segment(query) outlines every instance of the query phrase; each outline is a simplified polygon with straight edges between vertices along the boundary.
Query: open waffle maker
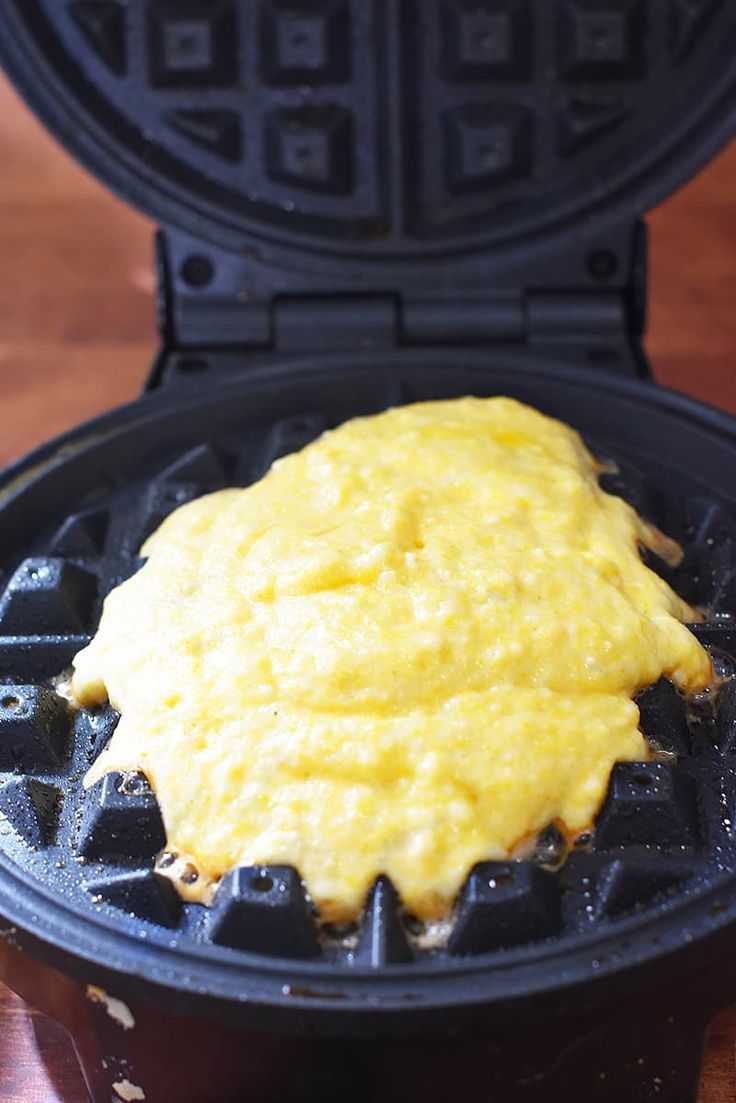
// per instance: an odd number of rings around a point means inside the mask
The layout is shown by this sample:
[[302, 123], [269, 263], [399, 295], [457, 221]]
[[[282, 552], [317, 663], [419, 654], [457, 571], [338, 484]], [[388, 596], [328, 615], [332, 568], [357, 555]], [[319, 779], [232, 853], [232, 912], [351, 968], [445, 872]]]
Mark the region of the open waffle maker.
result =
[[[93, 1100], [211, 1101], [407, 1100], [694, 1101], [704, 1032], [714, 1012], [736, 995], [736, 679], [736, 483], [736, 424], [732, 418], [654, 385], [641, 344], [646, 299], [644, 211], [702, 165], [733, 131], [736, 94], [736, 9], [728, 0], [0, 0], [0, 50], [10, 75], [53, 132], [108, 184], [156, 219], [162, 346], [142, 399], [46, 445], [0, 478], [0, 977], [71, 1031]], [[112, 709], [73, 713], [58, 692], [58, 678], [94, 632], [105, 593], [137, 568], [141, 542], [173, 508], [207, 490], [258, 479], [275, 459], [346, 419], [394, 404], [468, 394], [510, 394], [576, 426], [596, 453], [619, 467], [603, 481], [684, 545], [685, 558], [677, 570], [651, 563], [709, 617], [693, 629], [711, 651], [724, 684], [712, 701], [686, 702], [664, 681], [641, 695], [642, 728], [657, 753], [650, 762], [617, 765], [593, 834], [565, 856], [554, 830], [543, 833], [531, 860], [477, 865], [462, 888], [445, 938], [430, 945], [385, 878], [379, 879], [354, 930], [319, 926], [295, 869], [241, 868], [223, 879], [211, 908], [185, 903], [153, 866], [166, 841], [157, 801], [142, 775], [110, 775], [86, 792], [81, 779], [117, 723]]]

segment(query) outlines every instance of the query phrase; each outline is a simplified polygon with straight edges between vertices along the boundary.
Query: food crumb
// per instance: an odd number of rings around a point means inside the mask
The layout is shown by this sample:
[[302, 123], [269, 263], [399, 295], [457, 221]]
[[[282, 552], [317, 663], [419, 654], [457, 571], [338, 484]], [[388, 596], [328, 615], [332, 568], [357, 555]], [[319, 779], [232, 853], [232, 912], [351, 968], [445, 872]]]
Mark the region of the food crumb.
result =
[[20, 945], [17, 939], [17, 929], [10, 925], [9, 927], [0, 929], [0, 940], [4, 941], [9, 946], [15, 949], [21, 949]]
[[123, 1001], [109, 995], [101, 988], [88, 984], [86, 991], [87, 998], [93, 1002], [102, 1004], [110, 1017], [126, 1031], [132, 1029], [135, 1025], [135, 1019], [129, 1008]]
[[127, 1079], [113, 1083], [113, 1089], [120, 1099], [124, 1100], [127, 1103], [135, 1103], [135, 1101], [142, 1101], [146, 1099], [145, 1092], [138, 1086], [133, 1084]]

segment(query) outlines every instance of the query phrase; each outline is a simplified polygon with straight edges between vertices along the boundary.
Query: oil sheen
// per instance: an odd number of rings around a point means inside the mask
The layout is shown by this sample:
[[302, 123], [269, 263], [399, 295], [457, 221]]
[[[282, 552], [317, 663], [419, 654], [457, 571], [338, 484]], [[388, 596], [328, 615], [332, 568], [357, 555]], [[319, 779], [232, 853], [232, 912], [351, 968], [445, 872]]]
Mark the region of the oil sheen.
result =
[[108, 596], [97, 637], [76, 659], [72, 693], [83, 707], [109, 699], [122, 716], [113, 738], [86, 778], [88, 785], [109, 770], [142, 769], [158, 794], [170, 844], [197, 863], [202, 889], [237, 864], [277, 863], [297, 866], [324, 920], [356, 917], [377, 874], [389, 874], [410, 911], [427, 920], [444, 915], [474, 862], [505, 857], [553, 820], [570, 834], [589, 828], [604, 797], [613, 763], [649, 757], [633, 695], [664, 675], [686, 692], [700, 691], [713, 679], [710, 659], [683, 622], [698, 617], [640, 558], [642, 544], [672, 559], [678, 547], [598, 485], [599, 467], [573, 429], [511, 399], [464, 399], [412, 405], [346, 423], [299, 452], [278, 461], [257, 485], [208, 495], [175, 511], [143, 548], [146, 566]]

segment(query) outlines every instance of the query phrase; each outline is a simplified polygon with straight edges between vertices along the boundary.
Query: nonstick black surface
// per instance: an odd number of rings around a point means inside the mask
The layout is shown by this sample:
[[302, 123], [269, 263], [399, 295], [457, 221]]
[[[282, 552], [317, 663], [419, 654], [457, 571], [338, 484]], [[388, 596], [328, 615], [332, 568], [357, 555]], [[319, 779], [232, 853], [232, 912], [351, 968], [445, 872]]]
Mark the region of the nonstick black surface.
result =
[[[311, 362], [256, 368], [209, 390], [201, 379], [117, 412], [48, 447], [0, 482], [0, 828], [0, 910], [13, 925], [13, 939], [85, 973], [90, 961], [169, 990], [276, 1006], [298, 999], [343, 1009], [474, 1004], [579, 984], [697, 942], [736, 916], [734, 807], [736, 784], [736, 649], [736, 508], [732, 476], [736, 446], [730, 419], [654, 386], [534, 367], [512, 360], [490, 363], [485, 354], [404, 353], [377, 363], [357, 354], [327, 368]], [[158, 807], [142, 776], [110, 775], [85, 794], [81, 778], [115, 727], [112, 709], [73, 714], [53, 691], [53, 681], [94, 631], [104, 595], [137, 568], [140, 544], [172, 509], [196, 496], [225, 485], [246, 485], [261, 476], [276, 457], [305, 445], [325, 428], [395, 403], [466, 394], [511, 394], [575, 425], [600, 458], [616, 461], [620, 474], [604, 476], [604, 483], [684, 545], [686, 558], [674, 572], [651, 560], [685, 598], [708, 611], [708, 622], [694, 627], [726, 681], [714, 699], [686, 703], [666, 681], [647, 690], [640, 699], [643, 729], [659, 760], [616, 766], [594, 834], [562, 863], [553, 831], [543, 836], [534, 860], [478, 865], [460, 895], [447, 944], [419, 949], [415, 922], [403, 913], [390, 883], [382, 878], [369, 901], [362, 925], [347, 942], [317, 926], [295, 871], [277, 867], [240, 870], [223, 881], [212, 909], [182, 903], [168, 881], [153, 872], [154, 855], [166, 844]]]

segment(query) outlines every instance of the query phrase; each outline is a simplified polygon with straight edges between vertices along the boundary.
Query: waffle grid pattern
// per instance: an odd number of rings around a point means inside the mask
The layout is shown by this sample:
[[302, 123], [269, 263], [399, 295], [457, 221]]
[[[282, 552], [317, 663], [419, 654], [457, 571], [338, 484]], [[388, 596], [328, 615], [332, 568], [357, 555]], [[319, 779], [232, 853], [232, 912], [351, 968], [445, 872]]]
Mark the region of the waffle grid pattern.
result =
[[722, 0], [402, 0], [392, 5], [351, 0], [154, 0], [133, 4], [118, 0], [15, 0], [19, 12], [52, 64], [107, 133], [121, 140], [128, 156], [168, 184], [183, 187], [195, 209], [217, 207], [242, 225], [288, 237], [303, 232], [314, 245], [363, 253], [372, 246], [399, 252], [465, 235], [508, 238], [539, 222], [555, 222], [605, 184], [614, 194], [644, 174], [661, 136], [672, 130], [674, 117], [687, 123], [714, 76], [725, 69], [724, 32], [734, 33]]
[[55, 687], [55, 680], [95, 627], [104, 594], [137, 568], [139, 543], [180, 503], [231, 482], [247, 484], [260, 476], [277, 457], [305, 445], [322, 431], [325, 419], [316, 414], [279, 421], [245, 456], [206, 444], [184, 453], [146, 482], [128, 487], [71, 517], [44, 537], [0, 584], [0, 853], [44, 883], [53, 885], [83, 909], [97, 909], [151, 939], [175, 945], [182, 941], [343, 966], [373, 968], [439, 957], [491, 954], [541, 941], [561, 938], [650, 909], [667, 907], [681, 895], [696, 893], [726, 877], [736, 858], [736, 679], [736, 524], [717, 503], [691, 496], [676, 508], [625, 463], [603, 482], [684, 543], [686, 559], [668, 578], [681, 593], [710, 612], [710, 621], [693, 629], [712, 653], [723, 684], [715, 699], [686, 703], [668, 682], [660, 682], [640, 695], [642, 727], [656, 754], [651, 762], [617, 764], [594, 834], [565, 856], [554, 826], [544, 833], [531, 860], [480, 864], [469, 874], [444, 937], [430, 945], [384, 876], [374, 886], [359, 927], [351, 930], [319, 928], [297, 872], [287, 867], [240, 868], [223, 879], [211, 908], [183, 903], [169, 880], [154, 869], [155, 856], [166, 844], [157, 802], [143, 775], [110, 774], [85, 792], [81, 778], [113, 732], [118, 717], [111, 708], [73, 713]]

